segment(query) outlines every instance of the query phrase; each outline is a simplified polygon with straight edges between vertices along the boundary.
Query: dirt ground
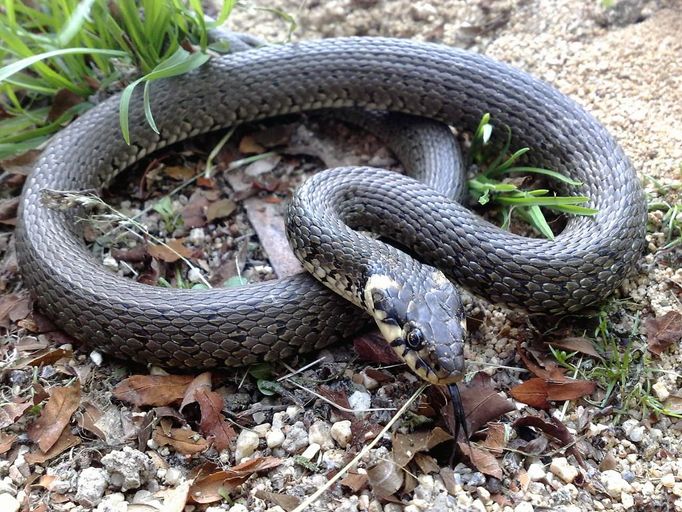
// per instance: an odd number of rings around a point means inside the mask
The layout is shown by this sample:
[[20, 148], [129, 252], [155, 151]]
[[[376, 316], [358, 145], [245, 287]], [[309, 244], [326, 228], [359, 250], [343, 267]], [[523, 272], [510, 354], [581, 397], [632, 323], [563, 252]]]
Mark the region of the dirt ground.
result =
[[[287, 39], [287, 24], [271, 8], [290, 14], [298, 21], [292, 40], [350, 35], [407, 37], [463, 47], [507, 62], [542, 78], [582, 104], [614, 134], [641, 175], [650, 205], [648, 249], [636, 271], [601, 314], [551, 326], [473, 297], [466, 304], [472, 335], [466, 351], [473, 379], [463, 390], [465, 407], [478, 431], [451, 466], [452, 442], [442, 397], [431, 389], [347, 473], [306, 510], [410, 512], [451, 510], [494, 511], [682, 510], [682, 376], [680, 370], [682, 291], [682, 246], [668, 249], [666, 206], [679, 205], [682, 182], [682, 6], [679, 1], [461, 0], [334, 0], [326, 1], [260, 0], [237, 8], [228, 26], [278, 43]], [[404, 367], [382, 359], [369, 335], [282, 366], [196, 375], [169, 375], [163, 369], [129, 364], [85, 348], [48, 325], [26, 300], [13, 252], [12, 215], [4, 215], [0, 227], [0, 393], [0, 510], [5, 511], [293, 511], [331, 478], [373, 439], [420, 384]], [[250, 226], [279, 208], [284, 191], [322, 163], [342, 159], [375, 165], [396, 165], [379, 141], [323, 120], [286, 121], [283, 129], [263, 123], [246, 129], [217, 156], [218, 175], [174, 195], [167, 209], [153, 208], [140, 218], [163, 240], [182, 239], [202, 253], [186, 253], [197, 267], [174, 274], [175, 257], [158, 244], [141, 256], [129, 240], [115, 240], [112, 248], [95, 251], [104, 264], [123, 275], [168, 280], [175, 286], [201, 284], [203, 273], [212, 284], [262, 280], [293, 264], [286, 256], [268, 259], [257, 241], [279, 235]], [[137, 170], [136, 178], [117, 184], [105, 200], [131, 215], [144, 211], [200, 169], [217, 138], [181, 147]], [[605, 360], [623, 373], [611, 379], [569, 374], [571, 385], [591, 390], [581, 399], [549, 401], [547, 409], [522, 402], [512, 389], [551, 372], [559, 357], [541, 343], [550, 329], [558, 346], [591, 371]], [[15, 163], [4, 168], [0, 211], [18, 196], [23, 170]], [[259, 158], [233, 172], [229, 165], [254, 153]], [[152, 196], [139, 199], [141, 183], [156, 187]], [[85, 232], [95, 242], [109, 227]], [[329, 132], [337, 133], [334, 150], [327, 143]], [[614, 396], [608, 395], [608, 382], [618, 382]], [[227, 199], [219, 191], [223, 186], [234, 191]], [[604, 342], [597, 355], [590, 341]], [[632, 355], [632, 361], [614, 357], [614, 353]], [[239, 194], [257, 187], [257, 195]]]

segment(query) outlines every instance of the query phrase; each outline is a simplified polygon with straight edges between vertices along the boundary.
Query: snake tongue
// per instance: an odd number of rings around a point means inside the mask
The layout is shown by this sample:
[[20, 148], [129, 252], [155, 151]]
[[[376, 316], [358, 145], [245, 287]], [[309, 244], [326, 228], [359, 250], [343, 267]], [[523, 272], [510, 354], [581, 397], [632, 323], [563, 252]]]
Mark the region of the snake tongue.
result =
[[456, 384], [447, 385], [453, 407], [455, 427], [454, 438], [455, 446], [459, 439], [460, 431], [464, 434], [464, 438], [468, 443], [469, 435], [465, 411], [463, 407], [462, 401], [459, 389]]

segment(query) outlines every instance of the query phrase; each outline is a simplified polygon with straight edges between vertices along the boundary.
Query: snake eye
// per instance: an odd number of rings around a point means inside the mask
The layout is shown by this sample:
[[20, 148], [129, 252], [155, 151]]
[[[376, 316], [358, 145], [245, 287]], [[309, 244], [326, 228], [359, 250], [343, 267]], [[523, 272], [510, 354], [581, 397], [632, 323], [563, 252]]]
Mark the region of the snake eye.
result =
[[408, 332], [406, 336], [406, 342], [409, 348], [416, 350], [420, 349], [424, 342], [424, 336], [422, 332], [419, 328], [415, 327]]

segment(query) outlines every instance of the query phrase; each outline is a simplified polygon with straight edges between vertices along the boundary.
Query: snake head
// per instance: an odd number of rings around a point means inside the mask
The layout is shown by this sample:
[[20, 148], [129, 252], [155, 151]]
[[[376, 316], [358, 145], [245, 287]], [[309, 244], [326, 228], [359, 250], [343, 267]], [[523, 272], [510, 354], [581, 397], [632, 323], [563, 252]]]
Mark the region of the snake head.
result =
[[364, 289], [365, 307], [373, 316], [382, 334], [399, 357], [421, 378], [437, 385], [449, 385], [462, 380], [464, 369], [463, 342], [465, 331], [465, 317], [459, 292], [443, 273], [432, 267], [415, 262], [416, 266], [407, 278], [395, 277], [385, 272], [377, 272], [370, 276]]

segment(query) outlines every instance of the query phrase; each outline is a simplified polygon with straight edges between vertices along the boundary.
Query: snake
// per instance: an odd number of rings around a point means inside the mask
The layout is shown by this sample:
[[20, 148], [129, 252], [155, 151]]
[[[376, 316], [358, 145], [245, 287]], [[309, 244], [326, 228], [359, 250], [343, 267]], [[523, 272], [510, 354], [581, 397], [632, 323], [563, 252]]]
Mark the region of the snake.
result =
[[[464, 370], [465, 317], [459, 286], [492, 302], [548, 315], [572, 314], [608, 298], [632, 272], [644, 248], [646, 213], [644, 196], [634, 168], [617, 142], [591, 114], [552, 86], [524, 72], [483, 55], [438, 44], [391, 38], [352, 37], [325, 39], [258, 48], [213, 58], [192, 73], [151, 83], [150, 98], [158, 133], [146, 124], [141, 92], [132, 96], [129, 118], [131, 144], [126, 144], [120, 134], [117, 95], [96, 106], [54, 136], [37, 161], [23, 191], [17, 230], [17, 254], [24, 280], [41, 309], [70, 335], [116, 357], [177, 368], [233, 367], [288, 358], [346, 339], [373, 318], [391, 348], [421, 377], [435, 384], [450, 385], [461, 380]], [[76, 220], [77, 212], [56, 210], [43, 204], [45, 190], [100, 190], [125, 168], [169, 144], [221, 129], [280, 115], [349, 108], [416, 116], [473, 133], [483, 113], [490, 113], [493, 125], [510, 129], [514, 145], [530, 147], [526, 163], [552, 169], [581, 183], [567, 186], [567, 194], [589, 196], [589, 206], [598, 210], [596, 216], [572, 216], [554, 240], [526, 237], [502, 230], [453, 199], [454, 189], [386, 170], [364, 167], [329, 169], [311, 177], [294, 194], [287, 213], [287, 233], [292, 247], [309, 273], [242, 287], [205, 290], [169, 289], [138, 283], [105, 269], [88, 250]], [[437, 177], [450, 162], [447, 156], [431, 173]], [[397, 144], [410, 153], [408, 144]]]

